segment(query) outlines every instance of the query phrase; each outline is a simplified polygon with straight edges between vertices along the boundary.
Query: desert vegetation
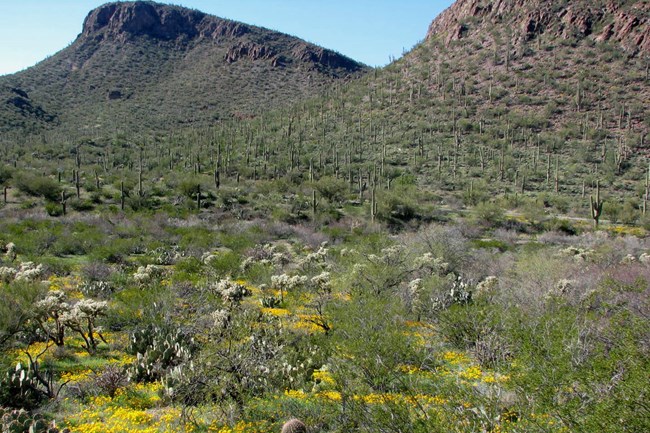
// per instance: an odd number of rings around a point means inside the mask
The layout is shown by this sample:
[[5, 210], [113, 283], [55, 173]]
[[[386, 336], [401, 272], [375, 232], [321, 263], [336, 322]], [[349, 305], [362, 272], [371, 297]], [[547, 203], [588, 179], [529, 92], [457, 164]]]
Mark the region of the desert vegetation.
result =
[[165, 213], [91, 214], [83, 212], [61, 219], [45, 215], [3, 219], [2, 313], [2, 403], [5, 429], [19, 417], [23, 424], [81, 432], [104, 431], [203, 431], [272, 432], [292, 417], [298, 417], [314, 431], [406, 429], [410, 431], [593, 431], [645, 431], [648, 427], [645, 399], [648, 364], [648, 284], [650, 260], [648, 241], [632, 235], [595, 230], [586, 222], [578, 235], [555, 230], [526, 233], [510, 228], [488, 228], [470, 217], [451, 224], [433, 223], [392, 235], [370, 222], [342, 229], [337, 236], [325, 234], [315, 224], [290, 224], [266, 219], [238, 220], [209, 215], [179, 217]]
[[[610, 43], [548, 35], [523, 41], [495, 26], [480, 39], [446, 41], [433, 35], [390, 66], [320, 88], [318, 96], [256, 109], [250, 103], [259, 89], [247, 89], [243, 112], [178, 122], [178, 112], [192, 105], [193, 94], [180, 92], [178, 107], [159, 103], [155, 92], [137, 108], [116, 98], [100, 113], [87, 101], [61, 96], [69, 117], [56, 122], [15, 124], [5, 117], [0, 142], [0, 256], [0, 422], [3, 432], [278, 432], [289, 419], [288, 431], [331, 432], [645, 432], [650, 430], [647, 383], [650, 369], [650, 282], [648, 130], [648, 60], [642, 55], [626, 55]], [[142, 47], [162, 69], [161, 45], [147, 41]], [[270, 83], [270, 101], [291, 99]], [[70, 121], [80, 112], [97, 117], [93, 124]], [[25, 89], [39, 80], [23, 74]]]

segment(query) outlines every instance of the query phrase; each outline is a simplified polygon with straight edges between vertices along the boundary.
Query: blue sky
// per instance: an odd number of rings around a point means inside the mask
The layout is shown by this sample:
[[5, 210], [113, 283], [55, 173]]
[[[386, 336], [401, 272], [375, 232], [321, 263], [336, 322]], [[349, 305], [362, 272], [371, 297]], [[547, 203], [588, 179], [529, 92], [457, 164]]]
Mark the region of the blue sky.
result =
[[[439, 13], [451, 4], [452, 0], [182, 0], [171, 0], [170, 2], [222, 17], [265, 27], [294, 35], [327, 48], [333, 49], [372, 66], [381, 66], [387, 64], [390, 56], [398, 57], [424, 38], [429, 24]], [[30, 66], [66, 47], [81, 31], [83, 20], [89, 11], [107, 1], [101, 0], [0, 0], [0, 75], [16, 72]]]

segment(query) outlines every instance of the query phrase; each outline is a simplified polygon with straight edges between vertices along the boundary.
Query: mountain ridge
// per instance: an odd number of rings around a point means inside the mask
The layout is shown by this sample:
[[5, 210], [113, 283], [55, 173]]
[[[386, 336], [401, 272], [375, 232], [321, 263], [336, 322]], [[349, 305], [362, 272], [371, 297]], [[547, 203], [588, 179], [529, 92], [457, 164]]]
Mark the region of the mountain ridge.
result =
[[[251, 113], [315, 95], [323, 85], [347, 79], [368, 70], [366, 66], [342, 55], [286, 34], [210, 15], [190, 9], [151, 2], [120, 2], [105, 4], [89, 12], [78, 37], [71, 45], [33, 67], [16, 74], [0, 77], [0, 106], [5, 130], [20, 128], [36, 130], [43, 127], [55, 127], [59, 123], [82, 122], [85, 129], [106, 128], [106, 121], [117, 116], [127, 120], [133, 111], [139, 123], [154, 128], [177, 124], [207, 124], [215, 119]], [[18, 89], [29, 97], [16, 100], [10, 89]], [[106, 113], [108, 117], [96, 118], [98, 113]]]

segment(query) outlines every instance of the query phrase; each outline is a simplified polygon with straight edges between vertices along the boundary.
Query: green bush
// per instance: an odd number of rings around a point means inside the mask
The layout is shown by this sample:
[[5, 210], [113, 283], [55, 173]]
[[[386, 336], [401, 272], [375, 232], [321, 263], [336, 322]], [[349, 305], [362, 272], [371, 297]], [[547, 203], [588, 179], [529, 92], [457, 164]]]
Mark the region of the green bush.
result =
[[60, 197], [61, 189], [59, 184], [51, 178], [29, 173], [21, 173], [16, 174], [14, 178], [14, 182], [17, 189], [28, 195], [38, 197], [43, 197], [51, 201], [57, 201]]
[[57, 217], [63, 215], [63, 209], [61, 204], [60, 203], [52, 202], [47, 202], [45, 205], [45, 209], [48, 215], [52, 216], [53, 217]]

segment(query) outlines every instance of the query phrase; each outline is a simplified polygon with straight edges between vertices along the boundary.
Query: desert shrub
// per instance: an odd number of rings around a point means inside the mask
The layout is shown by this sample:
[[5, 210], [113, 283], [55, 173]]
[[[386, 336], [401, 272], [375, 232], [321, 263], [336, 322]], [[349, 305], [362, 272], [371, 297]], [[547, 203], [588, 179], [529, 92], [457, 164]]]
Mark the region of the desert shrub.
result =
[[503, 208], [499, 204], [491, 202], [481, 202], [474, 209], [474, 214], [476, 221], [480, 224], [492, 228], [500, 227], [505, 221], [505, 214]]
[[69, 200], [68, 199], [68, 203], [71, 209], [72, 209], [79, 212], [89, 211], [93, 209], [95, 204], [90, 200], [80, 199], [74, 198]]
[[348, 183], [342, 179], [337, 179], [330, 176], [319, 179], [314, 185], [315, 188], [321, 196], [331, 203], [339, 204], [344, 200], [349, 188]]
[[214, 258], [209, 262], [208, 267], [211, 271], [221, 276], [232, 275], [236, 275], [239, 271], [242, 261], [242, 257], [238, 254], [231, 251], [227, 251], [216, 254]]
[[47, 177], [37, 175], [25, 172], [17, 173], [14, 178], [15, 187], [22, 192], [31, 196], [43, 197], [51, 201], [57, 201], [60, 197], [60, 185], [54, 180]]
[[61, 204], [60, 203], [52, 202], [47, 202], [45, 205], [45, 210], [49, 216], [56, 217], [63, 215], [63, 209]]
[[32, 308], [34, 304], [42, 295], [44, 291], [44, 287], [40, 284], [26, 281], [14, 281], [0, 286], [0, 348], [4, 347], [17, 334], [24, 331], [24, 325], [31, 316]]

